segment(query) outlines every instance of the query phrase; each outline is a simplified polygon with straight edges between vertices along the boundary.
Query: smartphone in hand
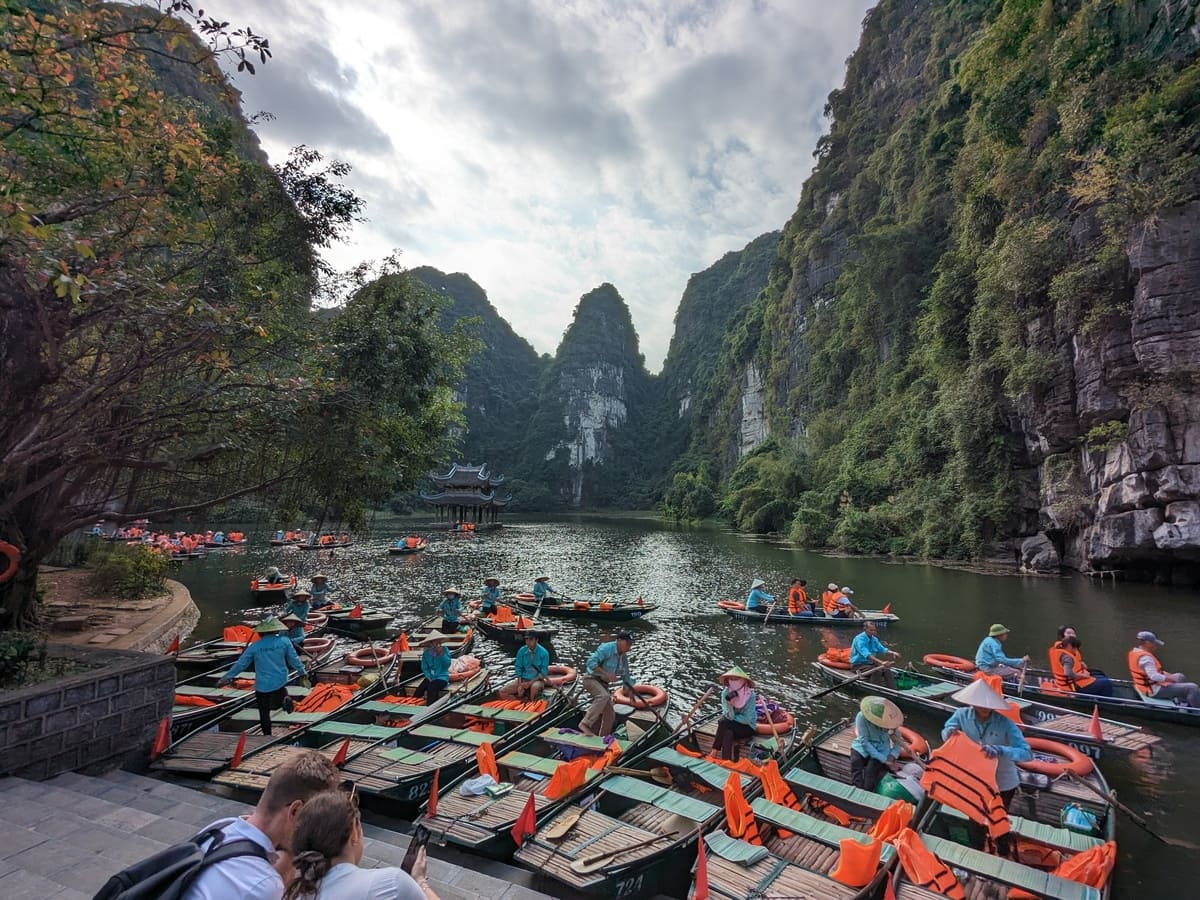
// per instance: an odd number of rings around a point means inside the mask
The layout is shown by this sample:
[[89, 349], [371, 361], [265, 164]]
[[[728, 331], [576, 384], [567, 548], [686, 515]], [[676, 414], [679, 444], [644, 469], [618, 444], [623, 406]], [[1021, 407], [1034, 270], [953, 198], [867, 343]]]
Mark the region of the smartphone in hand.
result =
[[411, 874], [418, 854], [421, 849], [425, 847], [430, 837], [430, 831], [423, 826], [418, 825], [415, 829], [407, 851], [401, 864], [401, 869], [407, 873]]

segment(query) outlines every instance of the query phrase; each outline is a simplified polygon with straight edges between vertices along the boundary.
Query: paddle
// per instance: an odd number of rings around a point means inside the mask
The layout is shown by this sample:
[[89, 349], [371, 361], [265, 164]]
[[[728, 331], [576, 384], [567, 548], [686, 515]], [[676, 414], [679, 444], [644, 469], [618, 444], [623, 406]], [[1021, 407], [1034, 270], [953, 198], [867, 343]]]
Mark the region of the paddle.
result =
[[1028, 661], [1024, 661], [1022, 665], [1018, 683], [1018, 697], [1022, 696], [1026, 680], [1028, 668]]
[[763, 621], [764, 628], [768, 621], [772, 612], [777, 604], [774, 600], [769, 604], [768, 609]]
[[871, 668], [846, 679], [831, 687], [820, 691], [807, 697], [809, 701], [820, 698], [829, 694], [837, 691], [872, 674], [891, 667], [889, 663]]
[[686, 724], [688, 727], [681, 736], [681, 740], [686, 739], [692, 729], [690, 722], [691, 718], [705, 701], [706, 702], [716, 688], [711, 685], [697, 700], [693, 706], [681, 720], [679, 728], [683, 728]]
[[606, 766], [603, 771], [607, 774], [617, 774], [645, 778], [650, 778], [659, 784], [666, 786], [673, 786], [673, 780], [668, 769], [661, 765], [648, 770], [644, 770], [615, 766]]
[[1067, 776], [1072, 780], [1086, 787], [1093, 793], [1102, 798], [1112, 807], [1122, 812], [1138, 826], [1160, 842], [1169, 846], [1193, 850], [1200, 849], [1200, 846], [1182, 839], [1164, 836], [1153, 830], [1144, 818], [1117, 800], [1115, 796], [1111, 791], [1107, 793], [1098, 788], [1085, 778], [1078, 776], [1068, 771]]
[[678, 837], [678, 832], [670, 832], [640, 843], [616, 849], [595, 854], [572, 862], [570, 868], [578, 874], [587, 874], [605, 867], [606, 863], [611, 859], [628, 852], [646, 847], [664, 840], [670, 840]]
[[542, 835], [546, 838], [553, 841], [561, 841], [570, 832], [586, 810], [586, 806], [575, 806], [558, 818]]

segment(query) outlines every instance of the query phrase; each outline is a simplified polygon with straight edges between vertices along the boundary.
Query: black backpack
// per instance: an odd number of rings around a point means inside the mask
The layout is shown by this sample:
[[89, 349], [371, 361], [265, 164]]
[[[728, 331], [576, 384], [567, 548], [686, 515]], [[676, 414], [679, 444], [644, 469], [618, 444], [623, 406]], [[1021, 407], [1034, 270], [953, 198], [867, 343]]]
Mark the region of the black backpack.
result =
[[[206, 867], [231, 859], [253, 855], [269, 862], [267, 851], [253, 840], [241, 838], [224, 843], [222, 829], [235, 820], [229, 819], [212, 825], [188, 841], [168, 847], [112, 876], [92, 900], [180, 900], [190, 885]], [[211, 839], [212, 844], [206, 851], [201, 847]]]

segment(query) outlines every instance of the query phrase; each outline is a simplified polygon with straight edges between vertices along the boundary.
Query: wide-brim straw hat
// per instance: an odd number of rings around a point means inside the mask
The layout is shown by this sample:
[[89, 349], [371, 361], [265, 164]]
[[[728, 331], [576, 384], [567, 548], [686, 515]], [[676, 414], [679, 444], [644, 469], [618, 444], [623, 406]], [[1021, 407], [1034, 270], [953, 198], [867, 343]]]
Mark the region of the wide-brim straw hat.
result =
[[997, 623], [990, 626], [988, 634], [992, 637], [996, 637], [1001, 635], [1010, 633], [1010, 629], [999, 623]]
[[984, 681], [978, 680], [951, 695], [952, 699], [969, 706], [1000, 711], [1007, 711], [1009, 707], [1007, 701]]
[[874, 725], [889, 730], [897, 728], [903, 724], [904, 718], [903, 714], [897, 705], [887, 698], [873, 695], [864, 697], [860, 703], [860, 710], [865, 718]]
[[431, 634], [420, 641], [417, 646], [424, 647], [441, 644], [452, 636], [451, 635], [437, 634]]
[[549, 581], [549, 575], [543, 575], [535, 578], [535, 581], [539, 582], [544, 581]]
[[765, 586], [765, 582], [762, 580], [757, 578], [752, 581], [751, 588], [752, 590], [759, 587]]
[[276, 617], [268, 617], [260, 622], [254, 629], [258, 633], [263, 635], [288, 631], [288, 628]]
[[328, 580], [328, 576], [323, 574], [316, 574], [311, 577], [311, 581], [323, 581]]
[[461, 592], [455, 586], [450, 586], [443, 590], [443, 595], [452, 595], [462, 597]]
[[738, 678], [745, 680], [752, 688], [755, 684], [754, 680], [739, 666], [734, 666], [726, 672], [719, 676], [719, 680], [722, 684], [726, 683], [727, 679]]
[[288, 614], [280, 620], [283, 625], [291, 627], [302, 626], [305, 624], [305, 620], [294, 614]]
[[500, 583], [500, 579], [493, 577], [489, 577], [484, 579], [484, 583], [488, 585], [494, 585], [498, 586]]
[[312, 594], [306, 590], [298, 590], [293, 592], [291, 596], [294, 598], [299, 598], [304, 597], [311, 598]]

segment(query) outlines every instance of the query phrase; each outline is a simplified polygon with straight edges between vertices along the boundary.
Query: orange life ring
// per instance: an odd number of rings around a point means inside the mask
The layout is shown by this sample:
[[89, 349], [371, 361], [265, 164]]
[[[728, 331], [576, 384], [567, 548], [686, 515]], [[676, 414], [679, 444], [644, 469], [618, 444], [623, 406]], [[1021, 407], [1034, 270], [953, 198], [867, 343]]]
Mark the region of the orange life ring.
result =
[[324, 612], [310, 612], [307, 620], [307, 624], [317, 628], [327, 625], [328, 617]]
[[849, 661], [845, 661], [832, 658], [827, 653], [823, 653], [818, 656], [818, 661], [830, 668], [844, 670], [850, 670], [852, 667]]
[[782, 712], [784, 716], [784, 720], [774, 722], [773, 727], [771, 722], [767, 721], [760, 721], [756, 723], [755, 731], [757, 735], [766, 736], [770, 736], [776, 733], [783, 733], [791, 730], [794, 726], [794, 718], [792, 714], [785, 710], [778, 708], [775, 712]]
[[302, 644], [303, 651], [313, 655], [319, 655], [328, 651], [334, 645], [334, 639], [326, 637], [305, 638]]
[[1025, 770], [1046, 775], [1052, 778], [1068, 773], [1084, 777], [1093, 771], [1094, 763], [1084, 754], [1062, 743], [1046, 739], [1029, 737], [1025, 740], [1035, 752], [1061, 757], [1065, 762], [1052, 762], [1035, 759], [1028, 762], [1018, 762], [1017, 766]]
[[5, 583], [13, 578], [18, 568], [18, 561], [20, 557], [20, 552], [17, 547], [7, 542], [0, 541], [0, 554], [7, 558], [8, 564], [0, 574], [0, 584]]
[[633, 696], [629, 692], [628, 687], [622, 687], [613, 693], [613, 702], [629, 706], [642, 706], [657, 707], [665, 705], [668, 699], [666, 691], [657, 685], [641, 684], [636, 684], [632, 686], [640, 701], [635, 704]]
[[911, 750], [901, 754], [901, 758], [927, 758], [929, 754], [929, 746], [927, 740], [920, 734], [902, 725], [898, 730], [903, 739], [907, 742]]
[[555, 664], [548, 667], [549, 676], [547, 682], [553, 686], [560, 686], [573, 683], [576, 679], [577, 675], [577, 670], [573, 667], [563, 665]]
[[395, 654], [386, 649], [368, 647], [346, 654], [346, 661], [351, 664], [366, 667], [381, 667], [391, 662], [394, 658]]
[[927, 665], [934, 667], [938, 667], [963, 672], [972, 672], [976, 668], [974, 662], [969, 660], [954, 656], [942, 654], [926, 654], [923, 658], [923, 662]]
[[736, 609], [745, 609], [745, 604], [741, 602], [732, 600], [719, 600], [717, 604], [719, 608]]

